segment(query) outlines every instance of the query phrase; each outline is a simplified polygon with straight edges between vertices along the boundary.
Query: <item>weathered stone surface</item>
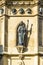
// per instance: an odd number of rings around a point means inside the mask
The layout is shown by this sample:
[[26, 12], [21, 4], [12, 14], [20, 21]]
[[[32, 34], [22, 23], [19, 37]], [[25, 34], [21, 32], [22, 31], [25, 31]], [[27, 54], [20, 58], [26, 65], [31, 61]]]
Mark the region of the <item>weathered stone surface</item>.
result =
[[[0, 64], [3, 65], [43, 65], [43, 43], [42, 45], [43, 41], [43, 15], [40, 15], [38, 11], [39, 7], [38, 2], [38, 0], [28, 1], [9, 1], [8, 3], [7, 1], [7, 5], [5, 0], [1, 0], [0, 3], [0, 8], [1, 8], [5, 11], [2, 13], [0, 13]], [[17, 38], [18, 40], [17, 33], [17, 28], [18, 26], [21, 22], [22, 20], [25, 25], [27, 29], [27, 22], [29, 19], [28, 27], [27, 40], [26, 47], [24, 46], [17, 46]], [[24, 12], [24, 14], [20, 14], [19, 9], [22, 8], [23, 8]], [[31, 14], [28, 14], [27, 11], [28, 8], [30, 8], [32, 12]], [[15, 15], [14, 12], [13, 14], [12, 9], [14, 9], [15, 8], [17, 10]], [[10, 2], [10, 5], [8, 5], [9, 2]], [[14, 3], [12, 4], [11, 2], [12, 2]], [[21, 50], [21, 52], [17, 52], [20, 51]], [[32, 24], [32, 29], [31, 27]], [[41, 18], [41, 22], [40, 20]]]

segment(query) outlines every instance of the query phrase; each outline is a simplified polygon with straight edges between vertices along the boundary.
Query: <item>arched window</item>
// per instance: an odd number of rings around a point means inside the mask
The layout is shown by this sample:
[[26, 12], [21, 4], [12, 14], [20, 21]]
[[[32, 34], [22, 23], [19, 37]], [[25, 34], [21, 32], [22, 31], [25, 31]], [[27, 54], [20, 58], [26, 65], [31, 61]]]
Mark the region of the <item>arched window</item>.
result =
[[27, 38], [26, 32], [26, 28], [24, 22], [23, 24], [23, 20], [19, 25], [17, 29], [17, 45], [21, 46], [21, 45], [25, 46], [26, 44], [26, 38], [27, 40], [26, 36]]

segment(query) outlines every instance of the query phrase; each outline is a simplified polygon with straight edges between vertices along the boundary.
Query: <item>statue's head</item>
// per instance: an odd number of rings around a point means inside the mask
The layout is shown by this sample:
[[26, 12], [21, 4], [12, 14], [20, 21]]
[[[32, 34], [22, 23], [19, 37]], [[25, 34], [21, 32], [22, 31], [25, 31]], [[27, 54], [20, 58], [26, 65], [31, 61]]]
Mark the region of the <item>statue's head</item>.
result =
[[21, 25], [23, 25], [24, 24], [22, 20], [20, 24]]
[[23, 21], [21, 21], [20, 25], [24, 27], [25, 27], [25, 23], [24, 25]]

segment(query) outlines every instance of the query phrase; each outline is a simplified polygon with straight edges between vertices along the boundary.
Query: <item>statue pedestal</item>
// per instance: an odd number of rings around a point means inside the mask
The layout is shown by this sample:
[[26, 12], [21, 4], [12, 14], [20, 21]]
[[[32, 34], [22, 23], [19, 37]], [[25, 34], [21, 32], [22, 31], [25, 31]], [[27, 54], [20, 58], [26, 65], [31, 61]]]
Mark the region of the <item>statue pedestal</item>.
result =
[[23, 45], [19, 45], [18, 44], [17, 49], [20, 54], [19, 55], [19, 59], [21, 60], [23, 56], [22, 54], [23, 52], [24, 46]]
[[17, 49], [19, 53], [23, 53], [23, 49], [26, 48], [22, 45], [18, 45], [17, 48]]
[[22, 60], [23, 58], [23, 53], [25, 46], [21, 45], [19, 45], [18, 44], [17, 49], [20, 54], [19, 55], [19, 59]]

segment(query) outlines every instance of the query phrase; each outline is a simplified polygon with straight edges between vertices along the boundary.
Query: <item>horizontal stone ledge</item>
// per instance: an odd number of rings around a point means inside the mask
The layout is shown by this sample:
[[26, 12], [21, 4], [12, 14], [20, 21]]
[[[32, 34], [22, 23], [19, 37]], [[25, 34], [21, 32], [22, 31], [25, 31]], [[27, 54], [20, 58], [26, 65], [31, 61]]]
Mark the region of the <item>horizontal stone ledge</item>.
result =
[[0, 55], [2, 55], [13, 56], [17, 56], [21, 55], [26, 56], [43, 56], [43, 53], [39, 53], [29, 54], [21, 53], [23, 54], [17, 53], [19, 54], [10, 54], [6, 52], [5, 52], [1, 54]]
[[10, 15], [2, 14], [4, 15], [0, 15], [0, 17], [4, 16], [11, 17], [29, 17], [40, 16], [38, 14], [32, 15]]

